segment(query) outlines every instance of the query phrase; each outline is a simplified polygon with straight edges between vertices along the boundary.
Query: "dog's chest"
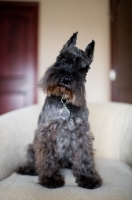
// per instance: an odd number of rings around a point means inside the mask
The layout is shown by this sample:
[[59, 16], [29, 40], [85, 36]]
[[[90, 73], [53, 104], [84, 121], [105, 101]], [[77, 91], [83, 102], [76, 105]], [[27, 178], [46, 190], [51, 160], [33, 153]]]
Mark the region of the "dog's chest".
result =
[[77, 147], [77, 137], [75, 133], [73, 132], [75, 131], [71, 131], [67, 129], [60, 129], [60, 131], [59, 129], [57, 133], [56, 142], [57, 152], [60, 159], [64, 157], [68, 159], [68, 158], [72, 156], [73, 152], [73, 148], [75, 151]]
[[[61, 117], [61, 112], [63, 108], [63, 107], [60, 103], [59, 105], [53, 104], [46, 104], [42, 113], [43, 117], [42, 115], [43, 120], [42, 120], [45, 125], [46, 126], [50, 127], [50, 128], [53, 132], [54, 135], [56, 139], [56, 148], [60, 158], [64, 156], [64, 155], [71, 156], [73, 149], [75, 150], [76, 149], [77, 139], [77, 135], [76, 130], [79, 129], [79, 125], [80, 127], [82, 123], [83, 125], [83, 120], [82, 120], [80, 115], [79, 112], [75, 111], [72, 109], [67, 108], [69, 111], [69, 117], [67, 118], [66, 119]], [[67, 113], [66, 114], [67, 116]]]
[[63, 107], [60, 100], [59, 102], [52, 99], [51, 100], [47, 99], [45, 104], [41, 113], [39, 122], [40, 124], [42, 123], [46, 129], [50, 130], [49, 134], [51, 134], [51, 138], [54, 138], [55, 143], [55, 148], [60, 159], [61, 158], [67, 157], [65, 158], [71, 157], [74, 151], [76, 151], [78, 142], [78, 137], [80, 132], [82, 132], [82, 127], [86, 125], [88, 116], [88, 111], [85, 107], [81, 108], [75, 107], [77, 106], [68, 105], [67, 108], [69, 111], [69, 116], [65, 118], [67, 119], [61, 117], [61, 114]]

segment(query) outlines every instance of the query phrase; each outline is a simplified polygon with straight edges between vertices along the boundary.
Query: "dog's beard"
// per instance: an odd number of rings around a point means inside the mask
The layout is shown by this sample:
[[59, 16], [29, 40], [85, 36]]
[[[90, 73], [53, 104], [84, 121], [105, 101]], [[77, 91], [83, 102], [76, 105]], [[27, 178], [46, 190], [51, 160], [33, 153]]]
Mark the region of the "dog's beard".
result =
[[49, 86], [47, 90], [47, 95], [50, 96], [52, 95], [59, 96], [63, 99], [68, 100], [66, 101], [71, 102], [73, 98], [73, 94], [71, 90], [61, 86]]
[[49, 96], [53, 95], [58, 96], [60, 96], [62, 100], [66, 100], [67, 103], [72, 103], [74, 105], [78, 106], [82, 106], [84, 104], [85, 100], [85, 98], [81, 98], [81, 96], [82, 95], [78, 94], [78, 97], [77, 94], [74, 93], [76, 92], [71, 92], [73, 91], [68, 88], [60, 86], [49, 86], [47, 89], [47, 95]]

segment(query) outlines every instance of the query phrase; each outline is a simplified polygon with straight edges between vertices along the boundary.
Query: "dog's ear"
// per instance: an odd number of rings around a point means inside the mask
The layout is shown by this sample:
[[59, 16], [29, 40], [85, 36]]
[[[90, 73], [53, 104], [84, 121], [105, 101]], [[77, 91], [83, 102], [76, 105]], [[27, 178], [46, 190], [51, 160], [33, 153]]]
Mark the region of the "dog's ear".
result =
[[71, 47], [76, 45], [77, 36], [78, 32], [74, 33], [73, 34], [71, 37], [66, 43], [63, 47], [61, 51], [65, 50], [66, 48]]
[[88, 64], [90, 65], [93, 60], [94, 50], [95, 43], [93, 39], [92, 42], [89, 44], [88, 45], [85, 50], [86, 54], [87, 52], [88, 60]]

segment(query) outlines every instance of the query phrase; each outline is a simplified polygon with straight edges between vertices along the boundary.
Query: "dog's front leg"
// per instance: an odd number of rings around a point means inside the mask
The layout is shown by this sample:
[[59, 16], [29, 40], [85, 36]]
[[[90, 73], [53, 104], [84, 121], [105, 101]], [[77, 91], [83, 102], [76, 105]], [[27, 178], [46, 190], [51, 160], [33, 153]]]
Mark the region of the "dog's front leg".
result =
[[55, 188], [62, 187], [64, 184], [64, 180], [63, 176], [59, 173], [59, 166], [57, 160], [56, 153], [54, 145], [54, 138], [52, 132], [49, 130], [42, 130], [38, 129], [36, 132], [35, 138], [34, 141], [35, 160], [35, 162], [36, 170], [38, 174], [40, 184], [46, 187], [51, 188]]
[[77, 145], [77, 149], [74, 154], [73, 167], [73, 173], [76, 178], [77, 185], [84, 188], [93, 189], [98, 187], [101, 186], [102, 182], [102, 180], [95, 168], [95, 165], [93, 157], [93, 146], [92, 148], [93, 139], [92, 135], [83, 134], [79, 133], [79, 135]]

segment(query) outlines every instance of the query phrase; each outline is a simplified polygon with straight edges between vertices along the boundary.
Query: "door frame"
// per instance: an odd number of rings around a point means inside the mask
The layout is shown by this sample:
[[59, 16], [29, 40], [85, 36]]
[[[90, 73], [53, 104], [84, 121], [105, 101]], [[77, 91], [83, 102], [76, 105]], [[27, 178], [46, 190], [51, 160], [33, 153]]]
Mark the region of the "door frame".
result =
[[[111, 48], [111, 69], [115, 74], [115, 76], [117, 76], [118, 70], [118, 53], [117, 49], [118, 43], [118, 37], [117, 39], [118, 32], [116, 27], [117, 27], [118, 20], [117, 18], [117, 14], [116, 14], [117, 12], [116, 7], [117, 9], [117, 4], [121, 1], [119, 0], [110, 0], [110, 18], [111, 16], [110, 25], [110, 32]], [[111, 101], [115, 101], [115, 99], [118, 99], [118, 95], [116, 91], [115, 82], [115, 80], [112, 80], [111, 83]]]

